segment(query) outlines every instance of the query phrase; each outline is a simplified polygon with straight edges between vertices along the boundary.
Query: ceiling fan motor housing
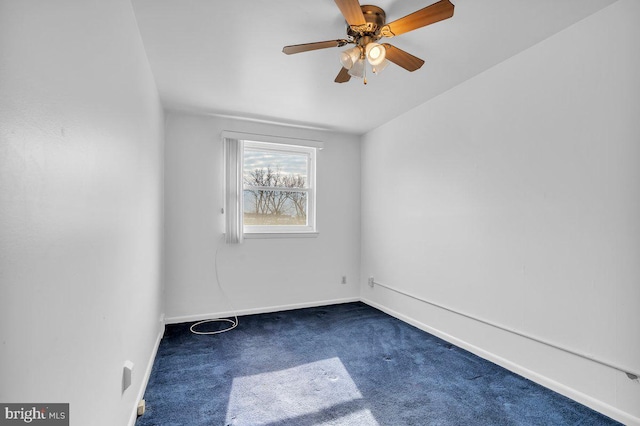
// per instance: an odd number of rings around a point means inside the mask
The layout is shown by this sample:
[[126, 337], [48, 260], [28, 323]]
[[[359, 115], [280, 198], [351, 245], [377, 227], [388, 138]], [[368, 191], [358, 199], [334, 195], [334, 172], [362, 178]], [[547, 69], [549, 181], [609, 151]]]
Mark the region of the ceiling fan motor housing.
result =
[[379, 7], [371, 5], [362, 5], [361, 8], [366, 23], [362, 25], [355, 25], [351, 26], [347, 25], [347, 34], [352, 37], [353, 37], [356, 44], [363, 44], [358, 42], [361, 38], [366, 37], [368, 41], [376, 41], [381, 38], [380, 29], [385, 25], [386, 17], [384, 10]]

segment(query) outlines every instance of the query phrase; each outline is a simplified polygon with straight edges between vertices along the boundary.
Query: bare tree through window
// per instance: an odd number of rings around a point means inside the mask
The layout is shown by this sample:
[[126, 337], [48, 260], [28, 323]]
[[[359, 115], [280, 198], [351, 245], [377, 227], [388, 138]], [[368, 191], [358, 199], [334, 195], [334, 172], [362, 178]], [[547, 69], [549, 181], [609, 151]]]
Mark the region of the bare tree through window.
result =
[[306, 178], [298, 174], [283, 173], [280, 167], [269, 166], [262, 168], [256, 168], [244, 175], [245, 192], [245, 203], [244, 220], [246, 225], [307, 225], [307, 203]]

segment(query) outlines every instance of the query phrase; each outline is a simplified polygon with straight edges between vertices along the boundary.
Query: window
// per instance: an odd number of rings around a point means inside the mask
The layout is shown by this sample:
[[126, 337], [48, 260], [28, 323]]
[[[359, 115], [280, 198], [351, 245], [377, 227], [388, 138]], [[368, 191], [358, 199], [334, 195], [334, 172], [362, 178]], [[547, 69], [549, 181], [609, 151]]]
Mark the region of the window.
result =
[[226, 170], [225, 200], [227, 242], [240, 243], [244, 236], [311, 236], [316, 234], [315, 216], [315, 180], [316, 150], [322, 146], [320, 142], [312, 141], [303, 141], [253, 135], [247, 135], [225, 132]]
[[243, 220], [245, 233], [282, 232], [315, 232], [314, 189], [315, 148], [250, 141], [245, 141], [243, 157]]

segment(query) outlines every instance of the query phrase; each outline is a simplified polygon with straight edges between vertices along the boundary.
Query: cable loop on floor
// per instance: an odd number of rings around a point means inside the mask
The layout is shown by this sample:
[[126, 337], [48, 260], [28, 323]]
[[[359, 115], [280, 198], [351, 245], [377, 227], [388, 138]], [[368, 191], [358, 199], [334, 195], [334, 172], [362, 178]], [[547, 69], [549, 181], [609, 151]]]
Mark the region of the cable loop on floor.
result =
[[[212, 335], [219, 334], [224, 332], [229, 331], [237, 327], [238, 323], [237, 316], [234, 316], [234, 319], [228, 319], [224, 318], [220, 319], [208, 319], [200, 321], [191, 325], [190, 330], [193, 333], [199, 335]], [[226, 322], [231, 323], [230, 327], [221, 330], [213, 331], [199, 331], [195, 330], [195, 326], [196, 327], [203, 324], [209, 323], [212, 322]]]

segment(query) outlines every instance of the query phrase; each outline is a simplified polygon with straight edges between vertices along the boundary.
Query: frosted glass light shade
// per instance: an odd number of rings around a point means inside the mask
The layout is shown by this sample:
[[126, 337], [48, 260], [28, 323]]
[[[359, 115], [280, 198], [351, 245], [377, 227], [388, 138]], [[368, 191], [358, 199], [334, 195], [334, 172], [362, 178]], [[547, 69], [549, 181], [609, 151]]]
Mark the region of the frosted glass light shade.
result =
[[348, 72], [351, 76], [359, 78], [363, 78], [365, 69], [365, 60], [363, 59], [358, 59], [349, 70]]
[[347, 70], [351, 69], [355, 62], [357, 62], [361, 55], [360, 48], [357, 46], [346, 50], [340, 53], [340, 61], [343, 67], [347, 69]]
[[369, 43], [366, 47], [366, 56], [370, 64], [374, 66], [381, 64], [385, 60], [386, 54], [386, 49], [381, 45], [377, 43]]
[[389, 65], [389, 61], [385, 59], [379, 64], [371, 67], [374, 74], [378, 74], [382, 71]]

